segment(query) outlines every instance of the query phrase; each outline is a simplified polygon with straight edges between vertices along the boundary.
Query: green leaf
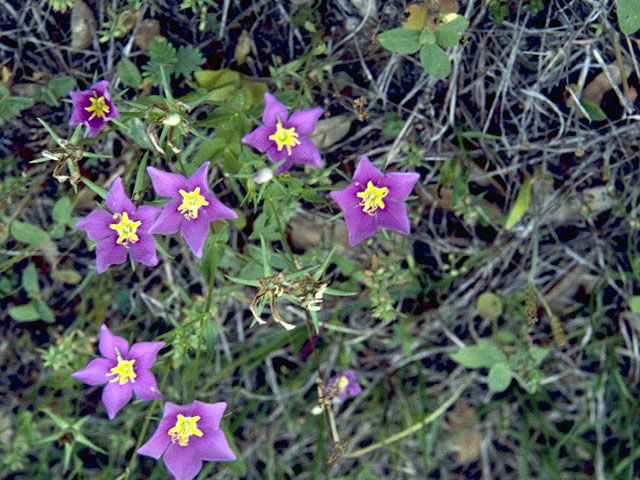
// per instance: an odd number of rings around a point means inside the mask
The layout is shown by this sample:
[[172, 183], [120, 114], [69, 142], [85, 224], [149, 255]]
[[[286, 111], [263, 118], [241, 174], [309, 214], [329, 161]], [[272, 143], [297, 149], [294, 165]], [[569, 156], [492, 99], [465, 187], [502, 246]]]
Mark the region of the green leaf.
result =
[[103, 188], [99, 186], [90, 180], [84, 177], [79, 178], [86, 186], [103, 199], [106, 199], [108, 192]]
[[531, 345], [528, 350], [530, 355], [533, 359], [534, 365], [538, 365], [545, 358], [549, 352], [549, 348], [542, 347], [535, 345]]
[[27, 304], [9, 308], [8, 312], [11, 318], [18, 322], [25, 322], [36, 321], [40, 319], [40, 315], [33, 302], [30, 302]]
[[509, 214], [505, 224], [505, 229], [510, 230], [524, 215], [530, 206], [531, 198], [531, 183], [530, 178], [527, 177], [518, 193], [516, 200]]
[[76, 85], [76, 81], [74, 77], [66, 75], [62, 76], [58, 76], [52, 79], [49, 83], [49, 88], [51, 88], [57, 97], [67, 97], [70, 91], [74, 89]]
[[36, 226], [26, 223], [18, 221], [14, 221], [11, 225], [11, 233], [14, 238], [19, 241], [31, 245], [38, 245], [49, 240], [49, 235], [42, 229]]
[[67, 197], [61, 197], [54, 205], [52, 211], [52, 217], [54, 222], [62, 224], [67, 225], [71, 222], [71, 215], [72, 207], [71, 200]]
[[446, 48], [456, 46], [469, 25], [469, 21], [463, 16], [456, 14], [450, 14], [448, 15], [443, 15], [443, 20], [436, 28], [435, 32], [436, 42], [441, 46]]
[[434, 33], [429, 30], [425, 28], [421, 33], [420, 35], [419, 42], [421, 45], [432, 45], [436, 43], [436, 37]]
[[512, 375], [511, 371], [506, 363], [500, 363], [496, 364], [492, 366], [489, 372], [488, 379], [488, 385], [490, 390], [494, 392], [502, 392], [508, 388], [510, 384], [512, 379]]
[[629, 305], [633, 313], [640, 313], [640, 296], [632, 296], [629, 301]]
[[437, 45], [425, 45], [420, 50], [420, 61], [427, 72], [432, 76], [437, 79], [443, 78], [449, 75], [451, 71], [451, 62], [447, 54]]
[[148, 137], [143, 123], [140, 118], [134, 118], [125, 123], [128, 127], [128, 134], [131, 139], [138, 145], [143, 148], [148, 149], [152, 149], [153, 147]]
[[22, 286], [27, 293], [32, 295], [40, 293], [40, 288], [38, 280], [38, 275], [36, 271], [35, 265], [33, 263], [29, 263], [25, 269], [22, 274]]
[[221, 69], [219, 70], [204, 70], [196, 71], [194, 74], [195, 79], [199, 86], [204, 88], [210, 90], [232, 84], [237, 84], [240, 80], [240, 73], [226, 69]]
[[148, 52], [150, 59], [148, 63], [143, 66], [143, 76], [151, 80], [154, 85], [160, 85], [162, 82], [162, 77], [161, 66], [164, 70], [164, 73], [168, 76], [173, 73], [178, 61], [176, 49], [173, 46], [165, 37], [157, 36], [150, 42]]
[[24, 97], [14, 96], [10, 96], [9, 91], [4, 85], [4, 84], [0, 82], [0, 125], [10, 118], [19, 115], [21, 111], [32, 106], [34, 102], [33, 99]]
[[453, 183], [456, 178], [458, 174], [458, 167], [459, 161], [457, 157], [452, 157], [451, 159], [447, 160], [441, 168], [440, 173], [439, 184], [443, 186], [448, 186]]
[[607, 119], [607, 117], [603, 110], [602, 110], [598, 104], [590, 100], [584, 98], [580, 100], [580, 103], [589, 116], [591, 121], [603, 121]]
[[182, 46], [178, 49], [177, 54], [178, 62], [175, 68], [174, 75], [182, 75], [188, 78], [201, 65], [205, 63], [205, 59], [199, 50], [191, 46]]
[[480, 339], [476, 345], [468, 346], [462, 348], [457, 352], [450, 355], [453, 360], [469, 368], [473, 368], [490, 367], [498, 363], [507, 361], [505, 354], [492, 342], [485, 339]]
[[484, 292], [479, 296], [477, 300], [476, 307], [482, 317], [493, 319], [497, 319], [503, 312], [503, 305], [502, 300], [498, 296], [493, 293], [489, 292]]
[[618, 4], [617, 13], [618, 21], [622, 32], [627, 35], [631, 35], [640, 29], [640, 0], [620, 0]]
[[397, 28], [386, 31], [378, 36], [379, 43], [386, 49], [396, 53], [408, 54], [412, 54], [416, 52], [420, 49], [420, 42], [419, 44], [420, 35], [420, 31], [401, 28]]
[[136, 87], [142, 83], [142, 77], [138, 68], [132, 61], [126, 58], [124, 58], [118, 63], [117, 70], [118, 75], [123, 83], [128, 86], [132, 87]]
[[79, 273], [74, 270], [62, 270], [54, 269], [51, 273], [52, 279], [62, 282], [66, 284], [73, 285], [77, 284], [81, 281], [83, 277]]
[[39, 297], [33, 297], [33, 303], [39, 315], [42, 320], [48, 323], [55, 323], [55, 315], [44, 301]]
[[220, 428], [223, 432], [229, 446], [234, 453], [237, 460], [230, 462], [224, 462], [224, 466], [230, 470], [238, 476], [242, 476], [246, 475], [246, 466], [242, 457], [242, 455], [234, 440], [233, 434], [232, 436], [226, 427], [222, 426]]

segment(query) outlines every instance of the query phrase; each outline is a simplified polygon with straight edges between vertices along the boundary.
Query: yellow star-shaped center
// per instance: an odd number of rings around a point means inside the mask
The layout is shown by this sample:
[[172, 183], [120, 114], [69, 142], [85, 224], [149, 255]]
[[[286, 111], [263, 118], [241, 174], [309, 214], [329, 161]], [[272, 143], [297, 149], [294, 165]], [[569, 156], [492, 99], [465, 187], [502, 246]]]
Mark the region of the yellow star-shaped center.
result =
[[198, 211], [200, 207], [210, 205], [203, 195], [200, 195], [200, 187], [196, 187], [191, 193], [180, 188], [179, 192], [183, 199], [182, 203], [178, 207], [178, 211], [184, 215], [187, 220], [196, 219], [198, 218]]
[[120, 219], [119, 223], [110, 224], [109, 228], [114, 230], [118, 233], [118, 237], [115, 243], [128, 247], [128, 243], [135, 244], [139, 239], [136, 233], [136, 231], [142, 223], [141, 221], [132, 221], [128, 216], [127, 212], [122, 212], [121, 214], [117, 213], [113, 214], [113, 218]]
[[116, 376], [109, 382], [112, 383], [119, 382], [120, 385], [123, 385], [130, 381], [133, 383], [135, 382], [136, 374], [133, 368], [134, 362], [135, 364], [135, 359], [125, 360], [118, 354], [117, 357], [117, 365], [110, 370], [105, 376]]
[[364, 212], [370, 215], [375, 215], [377, 208], [384, 209], [386, 204], [381, 200], [388, 195], [389, 191], [388, 187], [381, 187], [379, 188], [375, 186], [372, 181], [368, 181], [366, 189], [356, 194], [358, 198], [363, 199], [359, 204]]
[[282, 124], [278, 119], [275, 132], [267, 138], [276, 142], [277, 150], [280, 151], [286, 146], [288, 156], [291, 155], [291, 148], [296, 146], [301, 143], [298, 139], [298, 134], [295, 130], [295, 126], [288, 129], [284, 129]]
[[94, 96], [89, 98], [91, 104], [89, 107], [85, 107], [86, 112], [91, 112], [91, 116], [89, 117], [89, 121], [96, 117], [101, 118], [105, 118], [110, 111], [110, 107], [106, 104], [104, 96], [96, 97]]
[[188, 445], [190, 436], [194, 435], [197, 437], [203, 437], [203, 432], [197, 428], [197, 423], [201, 417], [199, 416], [186, 417], [181, 414], [178, 414], [176, 423], [167, 433], [171, 438], [171, 442], [175, 444], [177, 440], [179, 446], [183, 447]]

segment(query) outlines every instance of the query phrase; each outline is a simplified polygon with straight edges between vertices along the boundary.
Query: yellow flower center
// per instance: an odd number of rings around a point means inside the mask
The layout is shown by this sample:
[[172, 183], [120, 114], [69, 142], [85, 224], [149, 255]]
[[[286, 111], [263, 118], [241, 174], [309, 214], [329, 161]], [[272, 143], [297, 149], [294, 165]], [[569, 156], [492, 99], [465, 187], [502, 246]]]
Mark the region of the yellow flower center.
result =
[[283, 147], [286, 147], [288, 155], [291, 155], [291, 148], [301, 143], [298, 139], [298, 135], [294, 127], [288, 129], [284, 129], [282, 124], [278, 119], [276, 127], [276, 132], [268, 137], [271, 140], [275, 141], [277, 145], [277, 150], [281, 151]]
[[389, 191], [388, 187], [375, 187], [372, 181], [368, 181], [367, 188], [363, 191], [356, 193], [357, 197], [363, 200], [358, 204], [363, 207], [364, 212], [370, 215], [375, 215], [377, 208], [384, 209], [386, 204], [381, 200], [388, 195]]
[[347, 377], [343, 376], [341, 377], [340, 377], [337, 383], [337, 384], [339, 391], [340, 392], [344, 391], [348, 386], [349, 384], [349, 380]]
[[186, 417], [181, 414], [177, 414], [177, 423], [167, 432], [171, 439], [172, 443], [176, 443], [178, 440], [178, 445], [183, 447], [188, 445], [190, 436], [194, 435], [198, 437], [203, 437], [203, 432], [197, 428], [197, 422], [200, 420], [201, 416]]
[[127, 212], [122, 212], [122, 214], [114, 213], [113, 218], [120, 219], [119, 223], [110, 224], [108, 228], [115, 230], [118, 234], [118, 238], [115, 242], [126, 247], [130, 243], [134, 244], [140, 239], [135, 232], [142, 223], [141, 221], [131, 221], [128, 216]]
[[135, 359], [129, 360], [124, 360], [118, 353], [117, 358], [118, 362], [116, 366], [112, 368], [105, 376], [117, 376], [109, 382], [112, 383], [119, 382], [120, 385], [123, 385], [130, 381], [133, 383], [135, 382], [136, 374], [133, 368], [134, 362], [135, 364]]
[[91, 103], [90, 107], [85, 107], [85, 110], [92, 113], [88, 120], [91, 120], [96, 117], [101, 118], [105, 118], [110, 111], [110, 107], [106, 104], [104, 96], [98, 97], [90, 97], [89, 99]]
[[196, 187], [191, 193], [180, 188], [179, 192], [183, 199], [182, 203], [178, 207], [178, 211], [184, 215], [187, 220], [198, 218], [198, 211], [201, 206], [208, 206], [209, 203], [204, 196], [200, 195], [200, 187]]

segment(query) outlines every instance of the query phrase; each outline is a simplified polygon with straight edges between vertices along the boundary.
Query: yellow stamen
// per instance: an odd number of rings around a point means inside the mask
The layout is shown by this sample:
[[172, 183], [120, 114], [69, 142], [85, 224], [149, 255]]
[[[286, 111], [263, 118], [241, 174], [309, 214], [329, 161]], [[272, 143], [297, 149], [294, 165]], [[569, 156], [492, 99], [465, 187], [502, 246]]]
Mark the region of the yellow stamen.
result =
[[98, 97], [90, 97], [89, 99], [91, 103], [90, 107], [85, 107], [85, 110], [92, 113], [88, 120], [91, 120], [96, 117], [101, 118], [105, 118], [110, 111], [110, 107], [106, 104], [104, 96]]
[[177, 423], [167, 432], [171, 438], [171, 442], [174, 443], [178, 440], [178, 445], [182, 447], [187, 446], [189, 442], [189, 437], [193, 435], [199, 437], [203, 437], [203, 432], [197, 428], [197, 422], [200, 420], [201, 416], [186, 417], [181, 414], [177, 414]]
[[339, 392], [342, 392], [343, 391], [347, 388], [349, 384], [349, 379], [345, 376], [341, 376], [343, 377], [340, 377], [337, 383], [338, 388]]
[[119, 382], [120, 385], [123, 385], [130, 381], [133, 383], [135, 382], [136, 374], [133, 368], [134, 362], [135, 364], [135, 359], [129, 360], [124, 360], [118, 353], [117, 358], [118, 362], [116, 366], [111, 369], [109, 373], [106, 374], [106, 376], [112, 376], [116, 375], [116, 378], [110, 380], [110, 384], [111, 383]]
[[208, 206], [209, 203], [204, 196], [200, 195], [200, 187], [196, 187], [191, 193], [180, 188], [179, 192], [183, 199], [182, 203], [178, 207], [178, 211], [184, 215], [187, 220], [196, 219], [198, 218], [198, 211], [201, 206]]
[[113, 218], [120, 219], [119, 223], [110, 224], [108, 228], [115, 230], [119, 235], [115, 242], [128, 248], [128, 243], [134, 244], [140, 239], [135, 232], [142, 223], [141, 221], [131, 221], [128, 216], [127, 212], [122, 212], [122, 214], [117, 213], [113, 214]]
[[375, 215], [377, 208], [384, 209], [386, 204], [381, 200], [388, 195], [389, 191], [388, 187], [375, 187], [372, 181], [368, 181], [366, 190], [356, 193], [357, 197], [363, 200], [358, 204], [363, 207], [364, 212], [370, 215]]
[[281, 151], [283, 147], [286, 147], [288, 155], [291, 155], [291, 148], [301, 143], [298, 139], [298, 134], [295, 130], [295, 126], [288, 129], [284, 129], [282, 124], [278, 119], [276, 127], [276, 132], [268, 137], [271, 140], [275, 141], [277, 145], [277, 150]]

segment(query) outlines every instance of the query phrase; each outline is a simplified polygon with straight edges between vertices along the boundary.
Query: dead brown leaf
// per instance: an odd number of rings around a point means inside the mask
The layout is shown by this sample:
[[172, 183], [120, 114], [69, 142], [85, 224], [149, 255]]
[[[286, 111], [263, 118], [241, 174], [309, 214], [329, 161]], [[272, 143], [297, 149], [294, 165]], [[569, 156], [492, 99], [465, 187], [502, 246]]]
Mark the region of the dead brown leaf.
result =
[[251, 40], [248, 31], [243, 30], [236, 44], [234, 52], [234, 57], [238, 65], [244, 64], [250, 52], [251, 46]]
[[135, 45], [139, 47], [143, 51], [147, 51], [150, 43], [152, 39], [160, 34], [160, 25], [157, 20], [149, 19], [143, 20], [138, 29], [134, 38]]
[[72, 8], [71, 23], [72, 38], [71, 45], [73, 48], [84, 49], [88, 47], [92, 44], [93, 37], [96, 27], [96, 21], [92, 10], [81, 0], [76, 0]]

